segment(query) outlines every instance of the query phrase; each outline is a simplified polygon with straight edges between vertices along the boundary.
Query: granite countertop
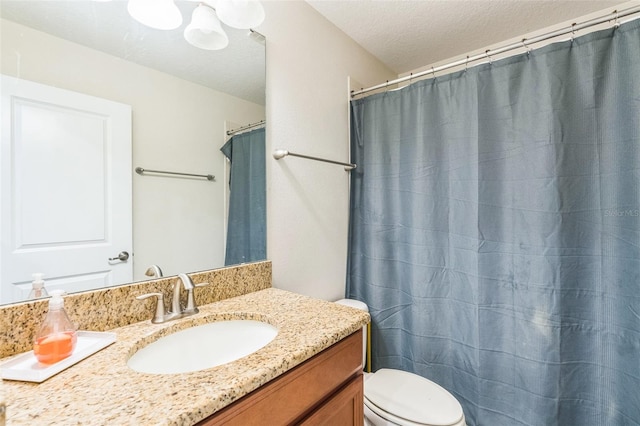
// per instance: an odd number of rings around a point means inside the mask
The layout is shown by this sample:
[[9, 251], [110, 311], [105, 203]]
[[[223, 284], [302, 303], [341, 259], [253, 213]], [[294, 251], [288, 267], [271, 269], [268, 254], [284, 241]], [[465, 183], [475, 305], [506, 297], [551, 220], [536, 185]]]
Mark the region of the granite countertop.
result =
[[[118, 335], [115, 343], [40, 384], [4, 380], [2, 385], [7, 405], [7, 425], [67, 425], [71, 424], [94, 425], [112, 424], [125, 425], [192, 425], [209, 416], [356, 331], [370, 320], [367, 312], [277, 289], [271, 288], [202, 306], [198, 314], [163, 324], [152, 324], [148, 321], [110, 330]], [[278, 327], [278, 334], [272, 342], [250, 355], [234, 362], [209, 369], [190, 373], [163, 375], [138, 373], [128, 367], [126, 361], [137, 349], [161, 336], [187, 327], [227, 319], [255, 319], [264, 321]]]

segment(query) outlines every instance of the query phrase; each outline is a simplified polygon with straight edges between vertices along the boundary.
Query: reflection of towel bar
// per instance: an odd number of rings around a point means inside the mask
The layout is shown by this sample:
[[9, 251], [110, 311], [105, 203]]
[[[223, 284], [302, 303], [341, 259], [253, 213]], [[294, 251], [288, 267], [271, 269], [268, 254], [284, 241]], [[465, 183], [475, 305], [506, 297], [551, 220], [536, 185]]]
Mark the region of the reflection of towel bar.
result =
[[136, 173], [142, 175], [146, 172], [162, 174], [177, 175], [181, 176], [200, 177], [205, 178], [210, 181], [215, 181], [215, 176], [209, 174], [209, 175], [194, 174], [177, 172], [163, 171], [147, 169], [140, 167], [135, 168]]

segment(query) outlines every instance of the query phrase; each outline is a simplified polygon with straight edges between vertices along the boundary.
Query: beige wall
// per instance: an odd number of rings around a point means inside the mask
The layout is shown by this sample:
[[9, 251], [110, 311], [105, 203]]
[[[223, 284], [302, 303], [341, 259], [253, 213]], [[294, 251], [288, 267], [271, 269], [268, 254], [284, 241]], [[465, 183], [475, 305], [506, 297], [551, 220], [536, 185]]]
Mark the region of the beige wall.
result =
[[267, 154], [268, 256], [273, 266], [273, 286], [329, 300], [335, 300], [344, 296], [346, 270], [347, 248], [349, 174], [340, 166], [289, 157], [276, 161], [271, 155], [274, 149], [280, 148], [303, 154], [345, 161], [349, 159], [348, 94], [348, 76], [363, 84], [374, 84], [396, 77], [389, 70], [302, 0], [290, 1], [265, 1], [266, 20], [257, 30], [264, 34], [267, 40]]
[[2, 19], [1, 73], [131, 105], [133, 113], [133, 165], [151, 169], [170, 170], [216, 175], [217, 182], [133, 175], [134, 255], [134, 280], [143, 279], [146, 266], [156, 262], [167, 275], [213, 268], [224, 264], [224, 157], [218, 149], [224, 144], [224, 121], [247, 124], [264, 119], [264, 107], [116, 58]]

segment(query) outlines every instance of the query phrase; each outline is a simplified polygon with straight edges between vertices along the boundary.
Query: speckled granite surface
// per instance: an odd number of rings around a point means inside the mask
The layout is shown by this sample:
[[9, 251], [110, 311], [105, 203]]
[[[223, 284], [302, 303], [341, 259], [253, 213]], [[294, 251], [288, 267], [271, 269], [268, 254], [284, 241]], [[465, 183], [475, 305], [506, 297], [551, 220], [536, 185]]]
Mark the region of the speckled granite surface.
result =
[[[175, 276], [65, 296], [65, 307], [71, 319], [80, 330], [103, 331], [150, 319], [154, 304], [153, 298], [142, 301], [134, 299], [139, 295], [152, 292], [163, 292], [166, 304], [171, 300], [172, 284], [178, 279]], [[188, 274], [195, 283], [211, 283], [207, 286], [200, 287], [195, 290], [196, 301], [198, 305], [206, 304], [271, 287], [271, 261], [259, 262]], [[0, 358], [31, 350], [33, 337], [48, 307], [46, 299], [32, 302], [25, 302], [12, 305], [0, 306]]]
[[[40, 384], [4, 381], [3, 386], [7, 404], [7, 425], [67, 425], [71, 424], [94, 425], [192, 425], [224, 407], [354, 332], [369, 321], [369, 315], [362, 311], [276, 289], [270, 288], [203, 306], [199, 314], [164, 324], [153, 325], [148, 320], [111, 330], [117, 333], [116, 343]], [[126, 366], [127, 359], [143, 341], [152, 341], [160, 334], [166, 334], [188, 326], [221, 320], [238, 318], [261, 319], [279, 328], [275, 339], [259, 351], [234, 362], [202, 371], [175, 375], [156, 375], [137, 373]]]

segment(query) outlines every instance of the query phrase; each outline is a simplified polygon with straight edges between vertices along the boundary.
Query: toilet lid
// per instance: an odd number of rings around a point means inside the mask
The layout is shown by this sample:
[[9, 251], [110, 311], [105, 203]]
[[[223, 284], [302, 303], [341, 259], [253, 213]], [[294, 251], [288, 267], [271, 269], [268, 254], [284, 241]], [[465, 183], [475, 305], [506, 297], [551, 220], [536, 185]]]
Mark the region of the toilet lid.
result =
[[455, 424], [462, 419], [463, 413], [461, 405], [448, 391], [431, 381], [415, 374], [399, 370], [387, 369], [380, 369], [369, 377], [365, 382], [364, 387], [365, 398], [380, 409], [397, 417], [419, 424], [434, 426], [447, 426]]

